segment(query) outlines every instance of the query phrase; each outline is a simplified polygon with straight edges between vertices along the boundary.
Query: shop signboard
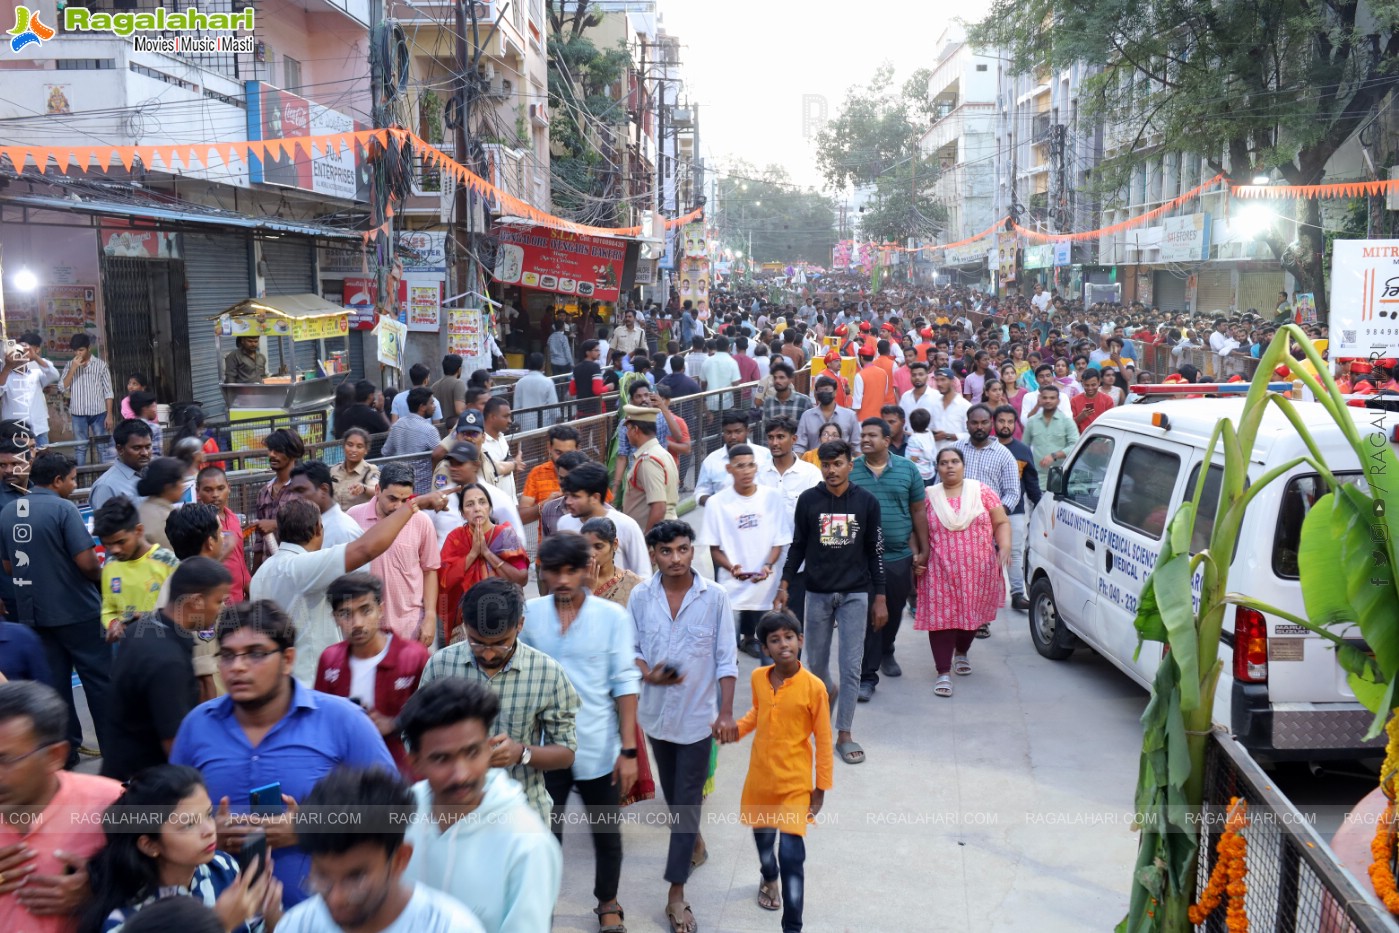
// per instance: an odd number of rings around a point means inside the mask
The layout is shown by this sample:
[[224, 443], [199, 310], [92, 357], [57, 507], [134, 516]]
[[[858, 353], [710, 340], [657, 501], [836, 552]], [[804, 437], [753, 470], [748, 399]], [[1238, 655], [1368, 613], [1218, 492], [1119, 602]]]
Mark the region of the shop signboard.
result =
[[105, 255], [115, 257], [153, 259], [180, 259], [179, 234], [151, 229], [136, 229], [125, 227], [103, 225], [99, 232], [99, 245]]
[[1338, 240], [1333, 241], [1329, 332], [1331, 356], [1394, 356], [1399, 349], [1399, 240]]
[[587, 299], [614, 302], [618, 300], [626, 251], [626, 240], [584, 235], [544, 227], [503, 225], [494, 230], [500, 242], [493, 276], [498, 282]]
[[1052, 267], [1054, 261], [1053, 248], [1052, 244], [1036, 244], [1029, 246], [1025, 249], [1023, 267], [1027, 269], [1040, 269]]
[[1065, 267], [1072, 265], [1072, 242], [1069, 240], [1058, 240], [1053, 242], [1053, 263], [1054, 267]]
[[397, 245], [396, 253], [402, 263], [405, 274], [417, 272], [429, 272], [446, 273], [446, 231], [407, 231], [398, 233], [396, 237]]
[[291, 336], [294, 341], [303, 341], [329, 339], [345, 336], [349, 331], [348, 315], [321, 315], [314, 317], [292, 319]]
[[1178, 217], [1168, 218], [1162, 223], [1159, 250], [1159, 262], [1199, 262], [1208, 259], [1210, 236], [1210, 217], [1208, 213], [1201, 212]]
[[[283, 152], [249, 160], [249, 180], [255, 183], [295, 188], [347, 200], [366, 201], [368, 196], [369, 169], [358, 157], [352, 143], [337, 151], [321, 152], [315, 157], [289, 147]], [[342, 113], [259, 81], [247, 81], [245, 87], [249, 140], [266, 140], [350, 133], [365, 129], [364, 125]]]

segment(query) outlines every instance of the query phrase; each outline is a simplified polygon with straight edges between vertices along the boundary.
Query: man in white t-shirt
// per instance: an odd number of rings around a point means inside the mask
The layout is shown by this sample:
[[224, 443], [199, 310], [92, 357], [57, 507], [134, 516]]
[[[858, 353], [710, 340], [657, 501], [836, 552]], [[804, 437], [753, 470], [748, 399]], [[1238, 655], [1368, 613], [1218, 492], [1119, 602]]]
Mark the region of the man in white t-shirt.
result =
[[[297, 844], [312, 857], [307, 886], [316, 895], [296, 905], [282, 917], [276, 928], [283, 933], [357, 933], [366, 929], [389, 933], [486, 933], [474, 913], [450, 895], [403, 877], [413, 855], [413, 846], [405, 841], [406, 832], [416, 815], [416, 802], [412, 790], [397, 776], [381, 769], [338, 769], [320, 780], [301, 804], [303, 811], [326, 821], [318, 831], [301, 834]], [[351, 814], [361, 819], [345, 821]]]
[[617, 568], [631, 570], [646, 579], [651, 573], [651, 564], [644, 533], [637, 521], [624, 512], [616, 509], [606, 502], [609, 489], [607, 471], [601, 464], [588, 462], [570, 471], [560, 482], [564, 498], [565, 514], [558, 521], [556, 530], [578, 532], [587, 521], [594, 518], [607, 518], [614, 523], [618, 539]]
[[1047, 310], [1051, 303], [1052, 298], [1045, 290], [1043, 284], [1037, 282], [1034, 287], [1034, 294], [1029, 301], [1042, 318], [1046, 314]]
[[732, 485], [715, 493], [706, 503], [699, 543], [709, 546], [717, 580], [728, 595], [732, 606], [738, 614], [739, 648], [754, 657], [761, 657], [761, 651], [754, 634], [759, 617], [772, 607], [781, 575], [775, 572], [785, 546], [791, 543], [794, 524], [784, 495], [775, 487], [757, 485], [758, 464], [754, 448], [745, 443], [729, 449], [727, 469], [732, 478]]

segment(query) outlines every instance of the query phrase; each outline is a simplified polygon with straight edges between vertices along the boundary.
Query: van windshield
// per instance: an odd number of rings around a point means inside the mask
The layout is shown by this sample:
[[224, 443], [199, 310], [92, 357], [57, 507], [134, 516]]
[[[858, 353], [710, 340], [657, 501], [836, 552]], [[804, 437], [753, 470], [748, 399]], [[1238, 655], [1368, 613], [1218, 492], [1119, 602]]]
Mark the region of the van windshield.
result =
[[[1295, 579], [1299, 578], [1298, 555], [1301, 528], [1307, 515], [1316, 502], [1330, 490], [1320, 476], [1314, 473], [1295, 476], [1289, 480], [1282, 499], [1274, 542], [1272, 563], [1275, 574], [1280, 578]], [[1361, 472], [1336, 473], [1337, 480], [1347, 484], [1358, 484], [1366, 489]]]

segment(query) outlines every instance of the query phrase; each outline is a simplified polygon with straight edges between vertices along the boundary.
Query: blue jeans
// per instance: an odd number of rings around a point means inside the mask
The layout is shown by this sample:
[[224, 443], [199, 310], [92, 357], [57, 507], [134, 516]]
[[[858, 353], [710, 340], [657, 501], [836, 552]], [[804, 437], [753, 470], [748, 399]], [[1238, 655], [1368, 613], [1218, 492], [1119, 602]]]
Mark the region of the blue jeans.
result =
[[[87, 464], [88, 457], [88, 443], [90, 438], [107, 434], [106, 418], [107, 414], [103, 412], [95, 415], [71, 415], [75, 439], [83, 445], [76, 449], [76, 458], [79, 465]], [[99, 446], [98, 455], [99, 460], [106, 460]]]
[[762, 878], [766, 883], [781, 877], [782, 911], [782, 933], [801, 933], [804, 895], [804, 870], [805, 848], [803, 836], [779, 832], [772, 828], [754, 828], [753, 833], [759, 855]]
[[[867, 593], [817, 593], [807, 590], [805, 609], [805, 648], [809, 670], [825, 683], [832, 703], [836, 705], [836, 732], [848, 732], [852, 729], [861, 678], [869, 598]], [[830, 674], [830, 658], [834, 632], [838, 629], [840, 638], [839, 679], [834, 681]]]

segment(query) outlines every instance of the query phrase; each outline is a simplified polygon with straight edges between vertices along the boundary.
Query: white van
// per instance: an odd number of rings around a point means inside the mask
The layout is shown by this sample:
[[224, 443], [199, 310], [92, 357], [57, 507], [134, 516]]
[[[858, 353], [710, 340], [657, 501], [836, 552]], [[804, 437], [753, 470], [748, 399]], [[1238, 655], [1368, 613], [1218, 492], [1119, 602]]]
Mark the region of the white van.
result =
[[[1067, 659], [1080, 642], [1099, 652], [1144, 687], [1152, 684], [1163, 646], [1146, 642], [1138, 658], [1134, 620], [1143, 583], [1155, 564], [1169, 517], [1193, 491], [1217, 420], [1240, 421], [1243, 399], [1192, 399], [1114, 408], [1091, 423], [1066, 461], [1051, 471], [1047, 491], [1029, 519], [1026, 561], [1030, 633], [1040, 655], [1055, 660]], [[1223, 665], [1213, 716], [1258, 757], [1267, 761], [1357, 758], [1381, 754], [1385, 737], [1362, 741], [1373, 715], [1357, 701], [1328, 641], [1299, 626], [1247, 609], [1228, 608], [1220, 652]], [[1299, 616], [1305, 615], [1296, 563], [1302, 518], [1327, 488], [1316, 473], [1304, 464], [1272, 482], [1248, 507], [1230, 571], [1229, 588]], [[1362, 465], [1321, 404], [1293, 403], [1337, 478], [1362, 482]], [[1279, 409], [1271, 406], [1262, 421], [1249, 470], [1251, 479], [1307, 452], [1301, 438]], [[1209, 541], [1224, 458], [1216, 452], [1195, 527], [1192, 554]], [[1383, 411], [1350, 408], [1362, 434], [1380, 433], [1392, 445], [1399, 417]], [[1357, 628], [1337, 632], [1363, 647]], [[1192, 585], [1198, 605], [1200, 577], [1197, 573]]]

